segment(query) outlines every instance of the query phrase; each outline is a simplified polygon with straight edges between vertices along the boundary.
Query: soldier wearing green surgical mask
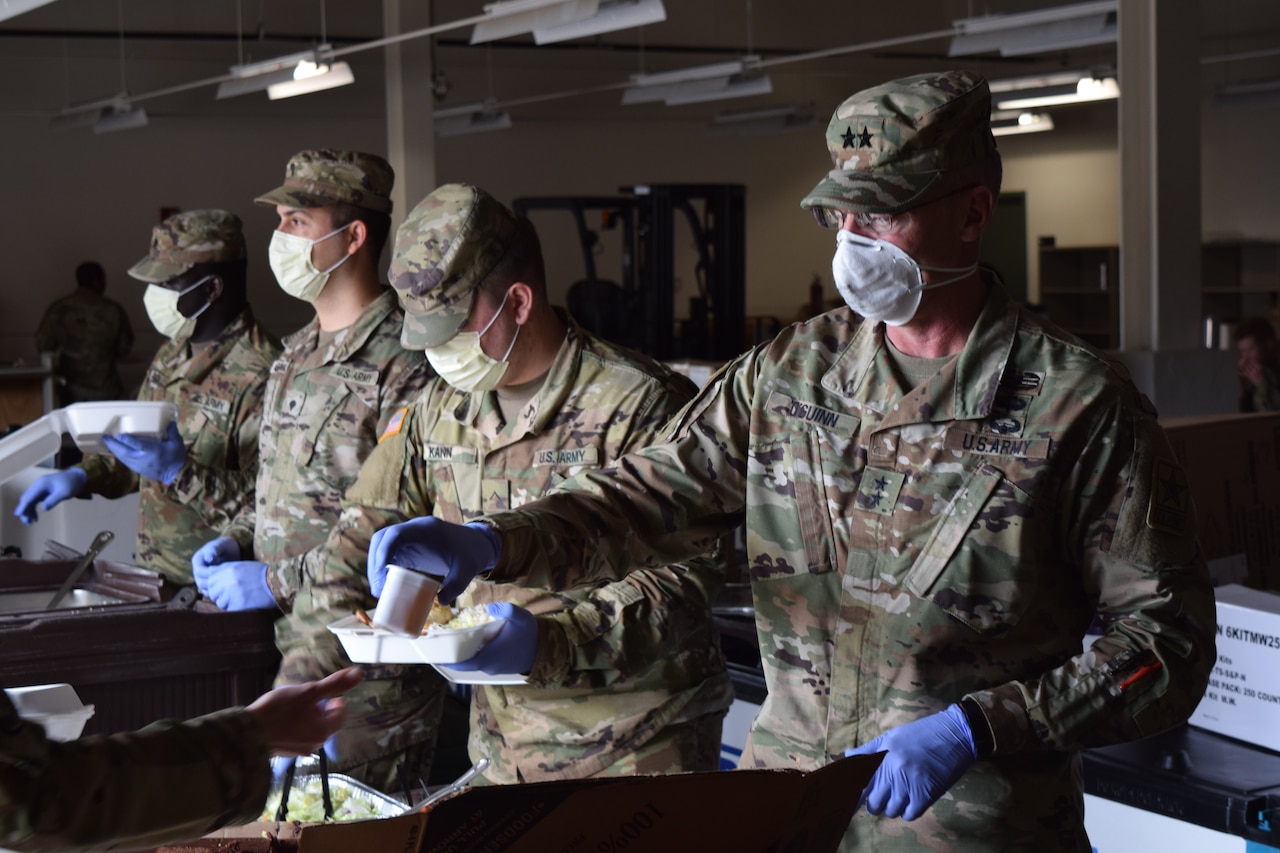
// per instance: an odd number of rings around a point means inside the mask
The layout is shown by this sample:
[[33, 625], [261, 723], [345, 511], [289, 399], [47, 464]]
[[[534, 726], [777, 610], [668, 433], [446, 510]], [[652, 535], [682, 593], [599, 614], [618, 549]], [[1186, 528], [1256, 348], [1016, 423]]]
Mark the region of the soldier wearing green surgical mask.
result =
[[[322, 544], [339, 514], [341, 498], [389, 420], [417, 397], [432, 372], [421, 352], [406, 350], [400, 343], [403, 315], [394, 293], [380, 280], [379, 257], [389, 237], [393, 171], [384, 158], [363, 152], [321, 149], [298, 152], [287, 164], [283, 184], [255, 199], [256, 204], [273, 208], [278, 220], [267, 255], [280, 288], [314, 307], [315, 318], [284, 340], [284, 350], [270, 369], [259, 441], [260, 465], [252, 502], [229, 524], [190, 556], [196, 584], [224, 610], [264, 609], [306, 617], [307, 555]], [[337, 769], [384, 790], [399, 791], [398, 777], [414, 780], [428, 775], [435, 722], [443, 699], [422, 683], [431, 673], [418, 667], [395, 684], [404, 716], [390, 719], [378, 678], [371, 677], [348, 698], [352, 720], [376, 720], [361, 740], [346, 739], [331, 755]]]
[[28, 524], [35, 520], [38, 506], [48, 511], [67, 497], [97, 494], [112, 497], [139, 491], [139, 524], [134, 557], [139, 565], [161, 572], [179, 584], [192, 581], [189, 554], [227, 525], [252, 499], [258, 460], [258, 435], [268, 367], [281, 349], [278, 342], [255, 321], [246, 295], [246, 253], [240, 218], [224, 210], [206, 209], [178, 213], [154, 227], [148, 254], [128, 271], [130, 276], [147, 284], [141, 298], [154, 327], [166, 338], [150, 364], [138, 395], [139, 400], [174, 402], [179, 413], [173, 429], [162, 439], [125, 436], [112, 441], [112, 455], [89, 456], [79, 466], [40, 477], [20, 498], [15, 514]]

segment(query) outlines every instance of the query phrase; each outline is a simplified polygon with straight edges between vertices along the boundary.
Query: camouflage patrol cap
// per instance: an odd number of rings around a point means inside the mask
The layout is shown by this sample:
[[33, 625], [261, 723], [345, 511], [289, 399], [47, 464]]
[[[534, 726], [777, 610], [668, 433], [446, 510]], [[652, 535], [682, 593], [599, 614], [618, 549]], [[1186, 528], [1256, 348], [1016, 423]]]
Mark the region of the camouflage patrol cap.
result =
[[381, 213], [391, 213], [392, 205], [390, 195], [394, 180], [394, 172], [386, 160], [373, 154], [329, 149], [303, 150], [289, 160], [283, 185], [256, 198], [255, 204], [270, 206], [282, 205], [303, 208], [317, 208], [343, 203]]
[[396, 290], [405, 314], [401, 342], [406, 348], [419, 350], [440, 345], [453, 338], [468, 317], [476, 287], [504, 255], [516, 229], [516, 216], [484, 190], [468, 184], [444, 184], [432, 192], [415, 207], [397, 231], [389, 272], [390, 285]]
[[931, 201], [950, 191], [964, 168], [981, 164], [996, 153], [996, 144], [990, 129], [991, 96], [985, 78], [964, 70], [907, 77], [865, 90], [848, 98], [836, 109], [827, 127], [827, 143], [835, 168], [801, 201], [801, 208], [830, 208], [870, 213], [896, 213]]
[[128, 274], [136, 279], [151, 283], [166, 282], [188, 271], [197, 264], [247, 259], [241, 221], [235, 214], [220, 209], [202, 209], [182, 212], [169, 217], [153, 228], [149, 254], [128, 270]]

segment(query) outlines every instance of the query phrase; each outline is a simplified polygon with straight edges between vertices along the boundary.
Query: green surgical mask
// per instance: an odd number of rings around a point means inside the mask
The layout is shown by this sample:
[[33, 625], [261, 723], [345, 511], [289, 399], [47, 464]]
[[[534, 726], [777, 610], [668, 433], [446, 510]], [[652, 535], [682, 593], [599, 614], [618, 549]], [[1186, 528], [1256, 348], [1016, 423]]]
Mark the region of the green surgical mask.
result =
[[214, 277], [209, 274], [181, 291], [177, 291], [155, 284], [149, 284], [143, 295], [144, 306], [153, 325], [159, 333], [171, 339], [189, 338], [193, 331], [198, 317], [211, 305], [212, 299], [206, 301], [202, 307], [188, 317], [179, 311], [177, 305], [182, 296], [198, 288]]
[[501, 360], [496, 360], [487, 355], [481, 347], [480, 339], [494, 323], [504, 308], [507, 297], [505, 295], [502, 304], [486, 326], [480, 332], [461, 332], [442, 345], [425, 349], [426, 357], [438, 375], [453, 387], [466, 392], [486, 392], [498, 386], [508, 366], [507, 360], [519, 335], [519, 325], [516, 333]]

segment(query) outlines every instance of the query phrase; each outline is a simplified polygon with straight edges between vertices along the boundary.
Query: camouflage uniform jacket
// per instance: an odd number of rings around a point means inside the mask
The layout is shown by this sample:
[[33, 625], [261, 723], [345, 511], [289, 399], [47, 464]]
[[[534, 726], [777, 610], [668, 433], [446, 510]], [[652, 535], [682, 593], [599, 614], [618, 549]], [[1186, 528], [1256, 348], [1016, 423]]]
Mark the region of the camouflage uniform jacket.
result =
[[1280, 368], [1264, 364], [1263, 371], [1263, 382], [1259, 384], [1246, 383], [1243, 399], [1242, 411], [1257, 412], [1280, 412]]
[[[648, 448], [611, 471], [581, 476], [524, 512], [494, 516], [504, 546], [490, 581], [520, 573], [552, 587], [676, 559], [706, 547], [712, 537], [744, 518], [759, 642], [768, 691], [743, 756], [743, 766], [815, 768], [891, 728], [936, 712], [969, 695], [990, 723], [995, 753], [978, 763], [925, 815], [911, 823], [857, 813], [846, 838], [846, 849], [1087, 850], [1077, 749], [1140, 738], [1182, 722], [1198, 704], [1214, 661], [1214, 598], [1197, 544], [1186, 481], [1149, 404], [1116, 363], [1017, 307], [994, 285], [962, 352], [915, 390], [900, 388], [886, 356], [883, 329], [841, 308], [797, 325], [726, 366], [682, 415], [670, 443]], [[1086, 652], [1080, 640], [1098, 614], [1106, 633]]]
[[62, 393], [66, 402], [119, 399], [126, 393], [115, 362], [130, 352], [134, 342], [134, 334], [127, 314], [120, 304], [88, 288], [78, 287], [73, 293], [57, 300], [49, 306], [42, 318], [36, 334], [38, 352], [55, 352], [58, 356], [56, 374], [67, 384]]
[[267, 370], [280, 346], [255, 320], [247, 307], [211, 344], [196, 349], [187, 341], [166, 341], [154, 357], [138, 395], [138, 400], [171, 400], [178, 408], [178, 425], [188, 447], [187, 461], [171, 485], [140, 477], [110, 455], [90, 455], [80, 465], [87, 473], [88, 491], [113, 498], [139, 490], [139, 522], [134, 558], [138, 565], [158, 571], [183, 584], [192, 581], [190, 556], [250, 502], [258, 457], [258, 434]]
[[0, 691], [0, 847], [20, 851], [77, 851], [114, 848], [134, 849], [200, 836], [224, 825], [254, 821], [263, 808], [271, 778], [267, 740], [251, 714], [241, 709], [223, 711], [183, 723], [159, 722], [137, 732], [108, 736], [90, 736], [66, 744], [47, 739], [41, 725], [21, 719], [7, 697]]
[[322, 346], [318, 319], [285, 339], [283, 352], [270, 367], [259, 444], [260, 463], [254, 499], [223, 532], [239, 541], [243, 558], [268, 563], [268, 582], [279, 605], [289, 610], [301, 580], [302, 555], [324, 543], [329, 530], [338, 517], [342, 495], [354, 481], [389, 415], [416, 399], [431, 372], [422, 353], [406, 351], [399, 342], [403, 318], [393, 291], [386, 288], [353, 325], [337, 333], [329, 346]]
[[[474, 583], [457, 606], [512, 600], [539, 616], [539, 652], [527, 686], [487, 686], [474, 688], [470, 745], [472, 759], [488, 756], [492, 763], [485, 777], [496, 783], [587, 777], [601, 771], [619, 757], [643, 746], [667, 725], [726, 711], [733, 694], [708, 608], [721, 583], [722, 565], [708, 556], [687, 563], [639, 572], [618, 583], [582, 585], [559, 594], [527, 583]], [[340, 526], [331, 540], [330, 578], [348, 578], [345, 592], [355, 586], [366, 595], [365, 566], [371, 533], [387, 525], [430, 513], [455, 523], [523, 504], [577, 471], [607, 466], [624, 453], [654, 441], [665, 423], [696, 391], [691, 382], [644, 357], [601, 341], [569, 321], [569, 331], [543, 385], [515, 420], [505, 424], [494, 393], [478, 395], [456, 390], [440, 379], [432, 380], [419, 402], [377, 447], [348, 496]], [[334, 619], [349, 614], [359, 602], [330, 599]]]

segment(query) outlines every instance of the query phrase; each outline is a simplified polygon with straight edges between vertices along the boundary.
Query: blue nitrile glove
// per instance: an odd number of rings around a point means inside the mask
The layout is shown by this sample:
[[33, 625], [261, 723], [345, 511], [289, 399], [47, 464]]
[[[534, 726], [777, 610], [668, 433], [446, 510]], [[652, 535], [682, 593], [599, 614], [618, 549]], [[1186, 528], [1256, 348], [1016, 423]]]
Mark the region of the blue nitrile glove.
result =
[[203, 579], [197, 577], [197, 587], [224, 611], [236, 611], [271, 608], [276, 606], [274, 596], [267, 584], [267, 564], [255, 561], [231, 561], [209, 567]]
[[168, 485], [172, 483], [181, 469], [186, 459], [186, 446], [175, 422], [170, 421], [165, 437], [159, 439], [129, 434], [121, 434], [117, 436], [103, 435], [102, 442], [119, 461], [139, 475]]
[[210, 569], [223, 563], [238, 560], [242, 554], [239, 544], [234, 538], [223, 536], [210, 541], [205, 544], [194, 553], [191, 559], [193, 574], [197, 587], [203, 591], [206, 587], [206, 581], [212, 573]]
[[528, 674], [535, 661], [538, 645], [538, 629], [535, 617], [525, 609], [509, 602], [486, 603], [486, 610], [493, 618], [507, 620], [500, 631], [471, 658], [448, 666], [459, 671], [480, 671], [491, 674]]
[[846, 756], [865, 755], [888, 751], [863, 794], [867, 811], [874, 815], [913, 820], [919, 817], [940, 797], [957, 782], [977, 759], [977, 752], [966, 716], [958, 704], [952, 704], [942, 711], [890, 730], [861, 746], [845, 751]]
[[372, 594], [377, 598], [384, 587], [388, 564], [393, 564], [445, 579], [437, 597], [443, 602], [453, 601], [467, 586], [476, 575], [493, 567], [500, 553], [500, 542], [495, 531], [487, 525], [476, 522], [460, 525], [432, 517], [424, 517], [389, 526], [373, 533], [367, 560], [367, 573]]
[[47, 511], [65, 499], [80, 496], [87, 481], [87, 474], [82, 468], [71, 468], [41, 476], [24, 491], [15, 507], [14, 514], [24, 524], [31, 524], [37, 521], [38, 515], [35, 508], [37, 502], [44, 501], [40, 505], [43, 510]]

